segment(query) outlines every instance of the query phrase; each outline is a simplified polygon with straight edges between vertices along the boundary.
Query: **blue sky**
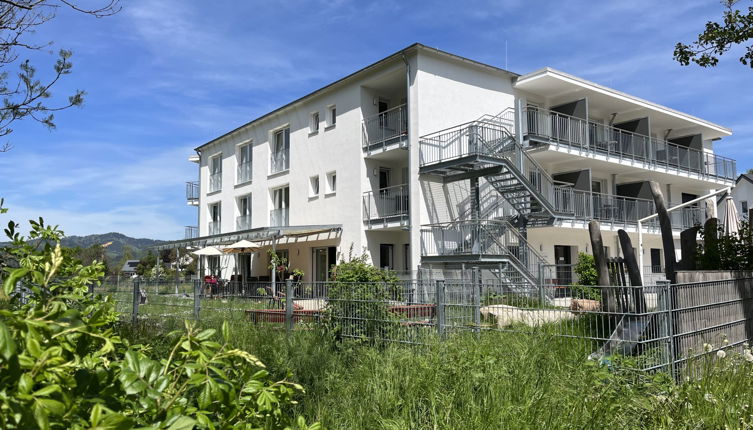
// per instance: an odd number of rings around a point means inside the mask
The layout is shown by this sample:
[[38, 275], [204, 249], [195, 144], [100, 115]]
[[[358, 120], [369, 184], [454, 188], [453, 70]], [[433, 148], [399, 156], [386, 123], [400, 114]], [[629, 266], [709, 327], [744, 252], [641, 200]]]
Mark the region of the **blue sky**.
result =
[[[520, 73], [550, 66], [732, 128], [735, 135], [716, 144], [717, 153], [738, 159], [738, 172], [753, 166], [753, 71], [737, 62], [737, 51], [724, 58], [717, 68], [681, 67], [671, 59], [675, 42], [693, 40], [707, 20], [718, 19], [722, 8], [718, 1], [657, 2], [653, 0], [611, 1], [489, 1], [475, 0], [438, 2], [381, 0], [377, 2], [349, 0], [264, 2], [219, 0], [210, 2], [166, 0], [154, 1], [124, 0], [122, 13], [102, 20], [62, 11], [56, 20], [40, 28], [34, 39], [55, 42], [51, 49], [73, 49], [74, 70], [54, 91], [63, 96], [78, 88], [88, 91], [84, 107], [56, 114], [58, 129], [52, 132], [33, 122], [16, 123], [9, 140], [15, 149], [0, 156], [0, 195], [11, 212], [0, 216], [1, 224], [43, 216], [72, 236], [117, 231], [133, 236], [166, 239], [183, 238], [183, 226], [196, 224], [196, 209], [185, 205], [184, 183], [197, 177], [196, 165], [187, 161], [192, 149], [258, 116], [416, 42], [485, 62]], [[50, 69], [55, 57], [45, 52], [29, 55], [43, 73]]]

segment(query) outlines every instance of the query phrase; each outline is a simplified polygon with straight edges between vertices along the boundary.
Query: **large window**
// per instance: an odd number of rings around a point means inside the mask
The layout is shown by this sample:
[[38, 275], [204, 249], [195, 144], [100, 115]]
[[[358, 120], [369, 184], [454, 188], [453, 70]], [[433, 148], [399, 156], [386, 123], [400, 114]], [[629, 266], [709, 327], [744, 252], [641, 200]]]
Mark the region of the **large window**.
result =
[[290, 132], [289, 128], [285, 128], [274, 133], [273, 137], [271, 159], [271, 173], [278, 173], [289, 169]]
[[211, 235], [220, 234], [221, 232], [220, 226], [221, 222], [221, 204], [220, 202], [209, 205], [210, 216], [210, 220], [208, 226], [208, 234]]
[[285, 187], [277, 188], [272, 191], [272, 204], [273, 208], [270, 213], [270, 226], [288, 226], [289, 200], [289, 187]]
[[237, 160], [238, 164], [237, 169], [237, 183], [240, 184], [248, 182], [252, 180], [252, 146], [250, 143], [239, 146], [238, 151]]
[[222, 157], [219, 153], [218, 155], [211, 157], [209, 161], [210, 181], [209, 188], [209, 192], [213, 192], [221, 190], [222, 186]]
[[252, 228], [251, 219], [251, 195], [241, 196], [237, 201], [238, 207], [238, 211], [239, 215], [236, 221], [236, 230], [246, 230]]

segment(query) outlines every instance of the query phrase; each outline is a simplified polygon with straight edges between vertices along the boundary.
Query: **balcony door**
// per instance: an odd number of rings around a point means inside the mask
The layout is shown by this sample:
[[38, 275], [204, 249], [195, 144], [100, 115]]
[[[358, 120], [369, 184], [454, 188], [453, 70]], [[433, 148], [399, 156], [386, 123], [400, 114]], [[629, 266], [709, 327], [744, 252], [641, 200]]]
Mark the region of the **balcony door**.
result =
[[384, 269], [394, 270], [394, 244], [380, 244], [380, 252], [379, 267]]
[[336, 262], [336, 247], [321, 247], [319, 248], [314, 248], [313, 251], [314, 282], [325, 282], [331, 280], [331, 268]]
[[557, 282], [558, 285], [569, 286], [572, 282], [572, 246], [555, 245], [555, 258]]

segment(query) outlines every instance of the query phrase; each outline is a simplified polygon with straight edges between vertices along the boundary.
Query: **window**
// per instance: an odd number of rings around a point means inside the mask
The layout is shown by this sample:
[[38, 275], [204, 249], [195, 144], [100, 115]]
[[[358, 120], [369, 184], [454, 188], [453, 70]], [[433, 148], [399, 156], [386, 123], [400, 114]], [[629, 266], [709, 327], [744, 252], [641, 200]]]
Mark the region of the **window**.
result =
[[747, 217], [748, 215], [748, 202], [744, 200], [742, 201], [741, 202], [741, 208], [742, 212], [741, 216]]
[[336, 193], [337, 188], [336, 185], [336, 172], [329, 172], [327, 175], [327, 194], [332, 194]]
[[221, 190], [222, 186], [222, 158], [221, 153], [210, 158], [209, 168], [210, 174], [209, 192], [213, 192]]
[[290, 128], [285, 128], [274, 133], [273, 137], [271, 159], [271, 172], [272, 174], [281, 172], [289, 169], [289, 159], [290, 137]]
[[221, 203], [217, 202], [209, 206], [210, 215], [210, 219], [208, 227], [208, 234], [211, 235], [220, 234], [221, 212]]
[[315, 197], [319, 195], [319, 176], [318, 175], [310, 177], [310, 197]]
[[248, 144], [239, 145], [237, 157], [237, 183], [240, 184], [251, 181], [252, 177], [252, 146], [249, 142]]
[[315, 112], [311, 114], [310, 123], [310, 133], [316, 133], [319, 131], [320, 121], [320, 117], [319, 112]]
[[662, 273], [663, 271], [661, 261], [661, 249], [651, 248], [650, 251], [651, 273]]
[[238, 211], [239, 214], [236, 220], [236, 230], [244, 230], [251, 229], [251, 203], [252, 205], [251, 195], [247, 195], [241, 197], [237, 199]]
[[380, 252], [379, 256], [380, 258], [379, 263], [379, 267], [383, 269], [394, 269], [394, 244], [380, 244]]
[[332, 127], [336, 125], [337, 116], [336, 107], [335, 105], [329, 105], [327, 109], [327, 127]]
[[272, 204], [273, 208], [270, 212], [270, 226], [288, 226], [289, 200], [289, 186], [273, 189], [272, 192]]
[[404, 244], [403, 249], [404, 270], [408, 271], [411, 270], [410, 259], [411, 261], [410, 248], [410, 244]]

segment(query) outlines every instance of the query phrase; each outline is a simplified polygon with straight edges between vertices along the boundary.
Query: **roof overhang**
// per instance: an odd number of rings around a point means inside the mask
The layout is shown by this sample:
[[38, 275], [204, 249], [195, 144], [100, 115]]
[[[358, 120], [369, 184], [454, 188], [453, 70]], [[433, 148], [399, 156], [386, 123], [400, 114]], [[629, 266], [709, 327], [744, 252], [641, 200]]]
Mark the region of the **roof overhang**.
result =
[[215, 246], [228, 245], [243, 240], [247, 240], [255, 242], [262, 246], [271, 245], [273, 241], [277, 244], [283, 244], [334, 239], [339, 238], [342, 231], [342, 224], [334, 225], [314, 225], [271, 227], [265, 227], [188, 239], [166, 242], [150, 248], [157, 251], [180, 248], [194, 247], [203, 248], [209, 246]]
[[518, 77], [514, 85], [516, 89], [543, 97], [552, 105], [587, 98], [589, 113], [608, 119], [613, 113], [618, 113], [614, 121], [619, 122], [650, 116], [652, 129], [673, 130], [671, 136], [677, 136], [701, 133], [705, 139], [715, 139], [731, 135], [732, 131], [728, 128], [622, 92], [577, 77], [551, 68], [546, 68]]

